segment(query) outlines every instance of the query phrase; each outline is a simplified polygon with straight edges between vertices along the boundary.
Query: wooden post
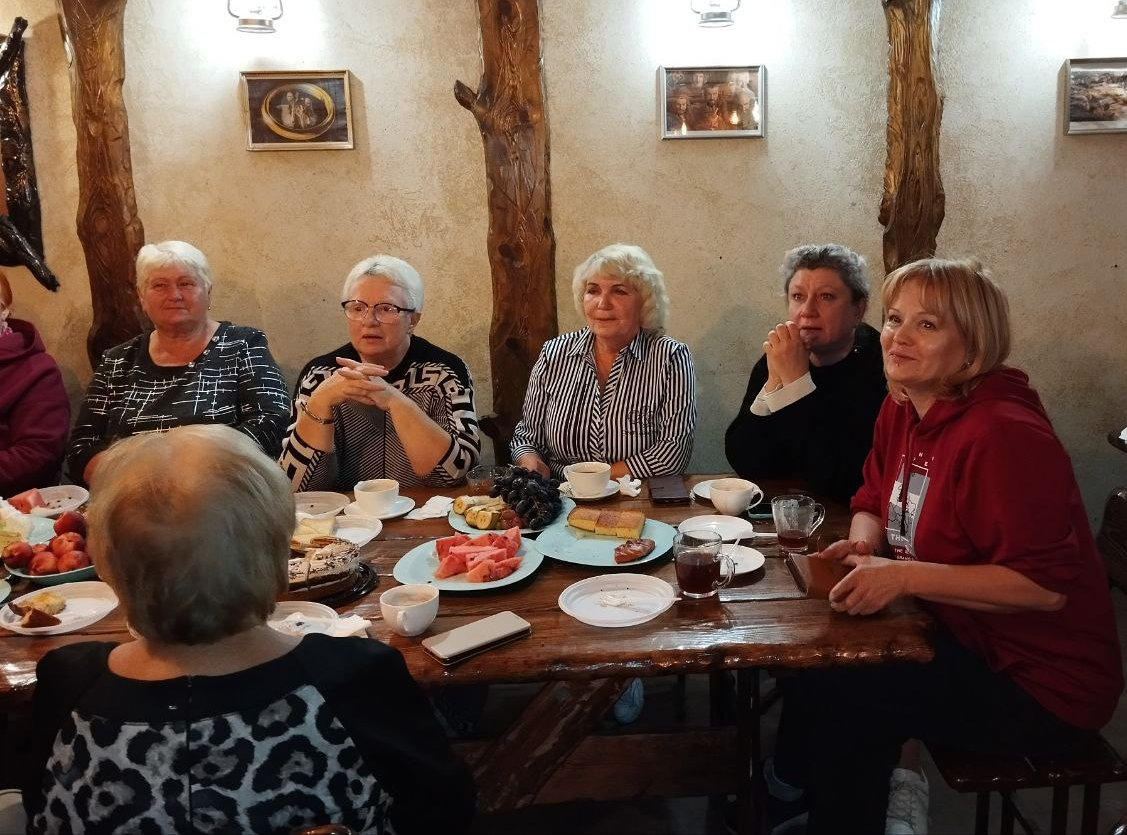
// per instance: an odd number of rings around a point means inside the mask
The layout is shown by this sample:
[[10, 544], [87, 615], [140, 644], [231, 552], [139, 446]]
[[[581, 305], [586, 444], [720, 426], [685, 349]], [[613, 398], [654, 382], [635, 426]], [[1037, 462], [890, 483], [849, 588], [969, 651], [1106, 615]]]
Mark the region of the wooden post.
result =
[[944, 218], [945, 200], [939, 169], [939, 139], [943, 98], [936, 85], [937, 29], [942, 0], [882, 0], [887, 22], [890, 47], [888, 104], [887, 157], [879, 221], [884, 226], [883, 253], [886, 272], [913, 260], [934, 254], [937, 235]]
[[132, 177], [127, 118], [122, 91], [124, 76], [123, 16], [127, 0], [56, 0], [70, 70], [73, 116], [77, 132], [77, 162], [79, 189], [78, 233], [85, 255], [91, 288], [93, 321], [86, 345], [91, 365], [96, 368], [103, 351], [142, 332], [145, 322], [135, 290], [135, 257], [145, 238], [137, 210]]
[[489, 218], [487, 245], [492, 277], [493, 301], [490, 340], [494, 415], [482, 419], [482, 428], [493, 441], [498, 462], [508, 461], [509, 442], [522, 409], [529, 374], [543, 343], [558, 333], [554, 270], [555, 241], [550, 217], [549, 138], [541, 75], [540, 37], [537, 0], [477, 0], [482, 37], [483, 73], [476, 92], [458, 80], [453, 93], [458, 102], [475, 116], [482, 135], [485, 154]]

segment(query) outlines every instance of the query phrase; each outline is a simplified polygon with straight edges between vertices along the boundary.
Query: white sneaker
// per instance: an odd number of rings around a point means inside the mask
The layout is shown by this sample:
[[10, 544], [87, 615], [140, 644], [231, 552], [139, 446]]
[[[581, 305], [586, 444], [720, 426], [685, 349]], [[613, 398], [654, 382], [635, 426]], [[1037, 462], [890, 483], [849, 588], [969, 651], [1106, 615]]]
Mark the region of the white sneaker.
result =
[[926, 777], [910, 769], [894, 768], [890, 781], [890, 788], [885, 831], [886, 835], [926, 835], [928, 826], [929, 789]]

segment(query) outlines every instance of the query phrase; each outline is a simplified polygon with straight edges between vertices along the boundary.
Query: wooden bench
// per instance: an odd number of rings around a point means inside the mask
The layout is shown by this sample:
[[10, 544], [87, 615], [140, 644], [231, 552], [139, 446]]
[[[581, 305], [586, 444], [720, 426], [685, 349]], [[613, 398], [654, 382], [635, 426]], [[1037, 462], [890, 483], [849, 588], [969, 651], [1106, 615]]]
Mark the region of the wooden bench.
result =
[[1127, 781], [1127, 763], [1099, 734], [1093, 734], [1089, 741], [1077, 751], [1062, 756], [1021, 758], [948, 751], [929, 746], [929, 750], [938, 769], [949, 786], [960, 793], [977, 792], [975, 834], [985, 835], [989, 825], [990, 792], [998, 792], [1002, 799], [1000, 832], [1004, 835], [1012, 835], [1016, 820], [1028, 834], [1034, 831], [1018, 809], [1012, 792], [1028, 788], [1049, 788], [1053, 789], [1050, 833], [1067, 833], [1069, 794], [1071, 786], [1083, 786], [1081, 833], [1095, 835], [1099, 810], [1100, 787], [1103, 783]]

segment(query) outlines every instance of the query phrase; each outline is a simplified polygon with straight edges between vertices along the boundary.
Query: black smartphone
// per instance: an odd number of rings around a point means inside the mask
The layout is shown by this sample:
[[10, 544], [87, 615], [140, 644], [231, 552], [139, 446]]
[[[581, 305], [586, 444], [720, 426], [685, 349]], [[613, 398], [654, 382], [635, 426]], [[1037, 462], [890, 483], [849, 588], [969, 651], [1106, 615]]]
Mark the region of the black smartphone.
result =
[[650, 498], [656, 504], [690, 504], [690, 493], [683, 477], [679, 475], [670, 475], [650, 478], [648, 482]]

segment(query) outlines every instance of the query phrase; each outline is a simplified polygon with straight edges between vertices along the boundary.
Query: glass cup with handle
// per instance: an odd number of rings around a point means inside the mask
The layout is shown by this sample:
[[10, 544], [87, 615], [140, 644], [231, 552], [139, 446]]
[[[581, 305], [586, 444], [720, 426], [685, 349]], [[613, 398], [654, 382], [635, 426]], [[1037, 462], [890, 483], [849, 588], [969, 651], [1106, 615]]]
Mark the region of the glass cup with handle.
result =
[[772, 513], [780, 549], [786, 553], [806, 553], [811, 534], [823, 522], [825, 515], [825, 508], [809, 496], [795, 494], [775, 496], [771, 501]]
[[727, 586], [734, 577], [736, 567], [733, 559], [721, 551], [722, 541], [720, 534], [710, 530], [692, 530], [676, 535], [673, 546], [676, 576], [683, 596], [691, 598], [705, 598], [715, 596], [720, 588]]

